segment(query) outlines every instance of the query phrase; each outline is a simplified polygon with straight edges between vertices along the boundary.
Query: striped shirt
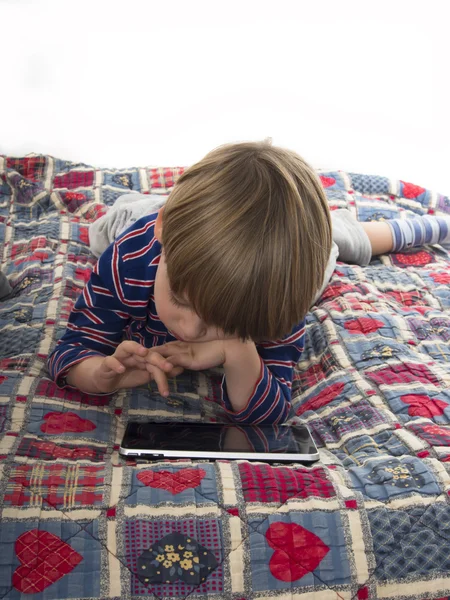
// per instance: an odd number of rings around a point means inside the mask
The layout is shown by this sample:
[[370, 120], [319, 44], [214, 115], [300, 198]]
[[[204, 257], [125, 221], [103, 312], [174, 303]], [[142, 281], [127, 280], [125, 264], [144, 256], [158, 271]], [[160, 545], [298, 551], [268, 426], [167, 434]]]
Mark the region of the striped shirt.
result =
[[[116, 239], [100, 257], [93, 270], [69, 317], [66, 331], [49, 356], [48, 367], [51, 376], [59, 386], [67, 385], [62, 379], [70, 368], [88, 357], [113, 354], [119, 343], [125, 339], [134, 340], [149, 348], [177, 340], [169, 332], [157, 315], [154, 299], [154, 283], [162, 248], [154, 234], [154, 228], [157, 212], [139, 219]], [[291, 394], [293, 371], [303, 349], [305, 325], [304, 320], [281, 340], [256, 344], [261, 363], [259, 377], [244, 409], [234, 412], [227, 393], [225, 375], [221, 387], [221, 401], [225, 410], [235, 421], [243, 423], [281, 423], [288, 417], [291, 406]]]

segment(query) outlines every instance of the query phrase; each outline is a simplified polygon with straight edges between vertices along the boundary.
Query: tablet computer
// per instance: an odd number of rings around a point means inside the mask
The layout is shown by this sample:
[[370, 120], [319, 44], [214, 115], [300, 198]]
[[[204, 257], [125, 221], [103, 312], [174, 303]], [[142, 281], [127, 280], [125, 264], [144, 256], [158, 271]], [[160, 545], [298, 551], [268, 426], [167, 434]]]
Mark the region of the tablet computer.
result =
[[284, 462], [313, 462], [319, 460], [319, 454], [316, 446], [306, 425], [264, 425], [260, 426], [248, 425], [209, 423], [151, 422], [128, 422], [119, 452], [126, 457], [138, 457], [153, 460], [169, 458], [216, 459], [235, 459]]

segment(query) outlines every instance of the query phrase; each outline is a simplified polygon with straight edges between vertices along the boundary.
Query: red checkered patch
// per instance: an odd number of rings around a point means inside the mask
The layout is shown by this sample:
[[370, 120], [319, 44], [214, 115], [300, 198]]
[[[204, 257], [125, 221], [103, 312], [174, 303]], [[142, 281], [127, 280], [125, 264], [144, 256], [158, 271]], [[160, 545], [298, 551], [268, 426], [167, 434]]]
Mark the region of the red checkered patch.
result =
[[185, 169], [184, 167], [177, 167], [173, 168], [151, 168], [148, 170], [151, 188], [166, 188], [164, 189], [172, 188]]
[[76, 464], [63, 464], [45, 465], [41, 464], [25, 465], [19, 465], [12, 469], [5, 493], [4, 504], [14, 506], [42, 506], [46, 508], [71, 508], [79, 506], [89, 506], [101, 504], [103, 497], [104, 468], [100, 466], [83, 466]]
[[62, 188], [73, 189], [83, 187], [90, 187], [93, 185], [94, 177], [94, 171], [90, 170], [91, 171], [74, 171], [61, 175], [55, 176], [53, 183], [54, 188]]
[[6, 163], [7, 168], [15, 170], [25, 178], [34, 181], [43, 180], [46, 163], [46, 159], [43, 155], [37, 157], [13, 158], [7, 158]]
[[248, 502], [273, 502], [282, 503], [293, 497], [304, 498], [315, 496], [327, 498], [336, 496], [333, 484], [327, 479], [324, 468], [310, 469], [295, 469], [284, 467], [272, 467], [268, 465], [253, 465], [249, 463], [239, 463], [239, 468], [242, 484], [244, 499]]

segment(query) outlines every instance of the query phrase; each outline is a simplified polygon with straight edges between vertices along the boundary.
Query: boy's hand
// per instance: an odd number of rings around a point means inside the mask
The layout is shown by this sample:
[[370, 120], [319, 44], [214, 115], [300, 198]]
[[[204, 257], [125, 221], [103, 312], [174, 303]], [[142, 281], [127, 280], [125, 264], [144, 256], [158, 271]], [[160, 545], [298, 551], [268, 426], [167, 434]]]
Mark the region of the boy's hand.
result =
[[134, 341], [123, 341], [116, 349], [113, 355], [104, 358], [95, 374], [96, 384], [103, 393], [108, 393], [120, 389], [137, 387], [148, 383], [152, 380], [156, 381], [160, 395], [166, 396], [169, 391], [167, 377], [175, 377], [184, 371], [181, 366], [176, 367], [162, 356], [159, 352], [145, 347]]
[[227, 341], [223, 340], [215, 340], [208, 342], [189, 342], [173, 341], [156, 347], [157, 352], [168, 360], [174, 367], [178, 366], [191, 370], [204, 370], [224, 364], [226, 355], [225, 350]]

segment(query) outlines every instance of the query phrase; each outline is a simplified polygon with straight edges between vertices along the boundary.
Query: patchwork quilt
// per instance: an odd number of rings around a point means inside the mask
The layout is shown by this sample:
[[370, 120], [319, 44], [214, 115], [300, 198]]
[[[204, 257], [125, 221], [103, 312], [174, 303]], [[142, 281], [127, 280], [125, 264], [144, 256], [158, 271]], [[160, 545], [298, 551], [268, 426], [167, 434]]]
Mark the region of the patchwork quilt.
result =
[[[88, 227], [124, 192], [168, 193], [184, 168], [152, 168], [105, 169], [40, 155], [17, 158], [0, 156], [0, 263], [14, 290], [0, 305], [0, 599], [15, 600], [170, 598], [246, 600], [267, 598], [333, 600], [450, 598], [450, 257], [439, 245], [378, 257], [367, 268], [339, 263], [325, 292], [307, 316], [306, 348], [297, 366], [293, 388], [294, 422], [307, 422], [320, 451], [320, 461], [311, 466], [236, 462], [174, 461], [139, 464], [119, 458], [118, 449], [128, 419], [219, 421], [227, 419], [219, 404], [221, 371], [186, 372], [170, 382], [171, 396], [164, 400], [153, 385], [101, 397], [56, 387], [46, 372], [46, 357], [65, 328], [67, 318], [96, 261], [88, 246]], [[373, 175], [318, 171], [332, 209], [346, 207], [364, 221], [416, 215], [450, 213], [450, 198], [414, 184]]]

